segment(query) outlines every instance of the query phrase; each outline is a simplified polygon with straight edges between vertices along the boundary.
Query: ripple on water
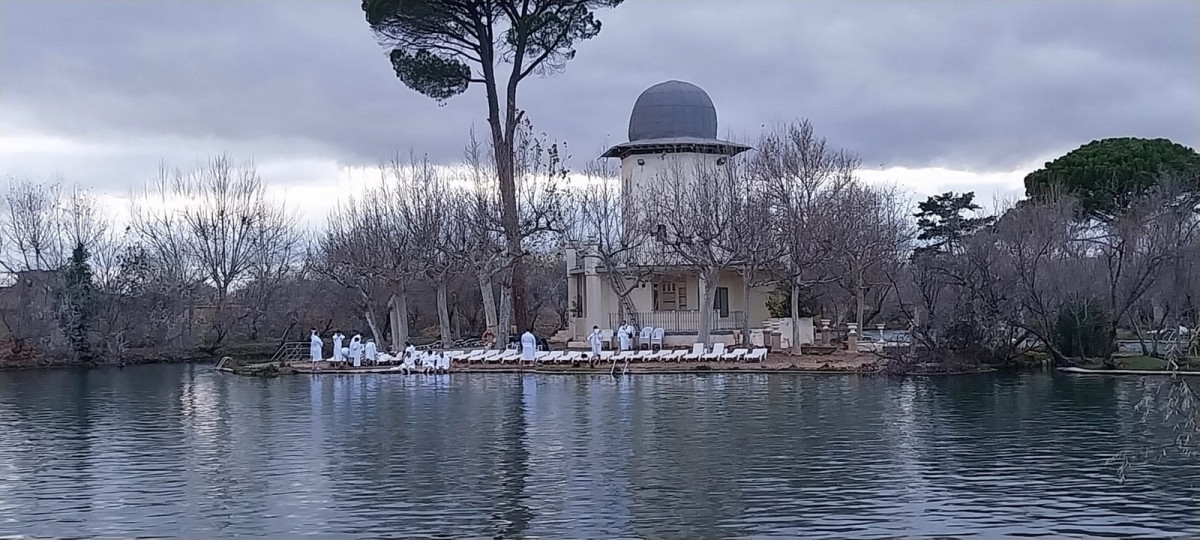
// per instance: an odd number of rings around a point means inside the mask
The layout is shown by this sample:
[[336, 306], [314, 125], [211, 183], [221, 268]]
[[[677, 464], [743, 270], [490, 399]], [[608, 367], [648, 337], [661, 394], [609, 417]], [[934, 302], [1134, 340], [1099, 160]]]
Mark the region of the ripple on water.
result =
[[1135, 469], [1122, 484], [1105, 458], [1163, 435], [1131, 410], [1145, 388], [1134, 381], [1029, 375], [900, 380], [792, 375], [662, 375], [631, 378], [505, 375], [300, 377], [263, 380], [232, 377], [189, 366], [149, 366], [135, 369], [0, 374], [0, 534], [63, 535], [120, 534], [209, 536], [275, 534], [707, 538], [733, 536], [893, 537], [922, 535], [1159, 537], [1200, 532], [1196, 485], [1200, 475], [1196, 461], [1172, 460]]

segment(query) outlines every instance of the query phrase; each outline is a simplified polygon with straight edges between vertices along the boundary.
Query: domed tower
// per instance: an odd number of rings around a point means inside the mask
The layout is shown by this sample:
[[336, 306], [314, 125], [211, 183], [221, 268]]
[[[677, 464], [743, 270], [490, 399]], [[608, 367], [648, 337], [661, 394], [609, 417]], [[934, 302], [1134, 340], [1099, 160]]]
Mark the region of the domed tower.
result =
[[729, 157], [749, 149], [748, 146], [717, 139], [717, 113], [712, 101], [704, 90], [693, 84], [676, 80], [671, 80], [649, 87], [637, 98], [630, 117], [628, 133], [629, 141], [609, 148], [601, 157], [621, 158], [622, 193], [634, 193], [653, 188], [659, 178], [671, 173], [673, 169], [687, 174], [704, 165], [718, 165]]

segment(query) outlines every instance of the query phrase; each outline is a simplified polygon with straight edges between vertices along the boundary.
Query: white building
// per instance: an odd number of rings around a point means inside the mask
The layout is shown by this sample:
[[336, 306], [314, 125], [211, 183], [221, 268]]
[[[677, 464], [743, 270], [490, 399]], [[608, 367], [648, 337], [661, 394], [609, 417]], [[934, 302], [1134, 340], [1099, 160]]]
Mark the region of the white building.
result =
[[[609, 148], [602, 157], [621, 159], [622, 193], [642, 192], [653, 187], [666, 175], [722, 165], [729, 158], [751, 148], [744, 145], [717, 139], [717, 117], [715, 107], [706, 92], [693, 84], [672, 80], [655, 85], [644, 91], [635, 102], [629, 123], [629, 141]], [[711, 306], [699, 306], [701, 280], [695, 271], [685, 266], [655, 266], [644, 281], [636, 283], [629, 297], [636, 313], [635, 324], [642, 327], [665, 328], [667, 344], [686, 345], [694, 342], [701, 317], [711, 317], [712, 340], [733, 343], [734, 331], [742, 328], [743, 317], [748, 319], [750, 328], [762, 328], [769, 317], [766, 300], [772, 288], [751, 288], [748, 312], [743, 311], [743, 280], [735, 270], [720, 273]], [[573, 312], [569, 332], [572, 340], [583, 340], [593, 327], [615, 329], [623, 318], [618, 296], [611, 286], [607, 270], [594, 250], [586, 244], [567, 251], [568, 292]], [[811, 323], [809, 319], [807, 334], [811, 343]]]

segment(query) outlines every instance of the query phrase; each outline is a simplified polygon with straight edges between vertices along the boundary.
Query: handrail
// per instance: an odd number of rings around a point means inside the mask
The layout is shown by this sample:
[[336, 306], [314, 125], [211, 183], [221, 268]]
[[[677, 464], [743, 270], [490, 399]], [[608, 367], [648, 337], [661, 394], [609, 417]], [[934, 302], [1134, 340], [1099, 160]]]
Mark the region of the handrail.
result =
[[272, 363], [282, 363], [291, 361], [299, 358], [303, 358], [303, 354], [310, 345], [310, 342], [284, 342], [275, 352], [270, 361]]

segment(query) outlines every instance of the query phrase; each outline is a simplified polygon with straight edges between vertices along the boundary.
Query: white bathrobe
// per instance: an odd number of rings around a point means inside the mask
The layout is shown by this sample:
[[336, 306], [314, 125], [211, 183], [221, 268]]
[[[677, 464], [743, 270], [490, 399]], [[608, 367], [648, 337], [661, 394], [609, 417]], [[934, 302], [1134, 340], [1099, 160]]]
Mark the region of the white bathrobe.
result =
[[588, 337], [587, 339], [591, 348], [591, 353], [593, 357], [597, 357], [601, 354], [602, 342], [599, 329], [594, 329]]
[[366, 359], [372, 363], [377, 363], [377, 347], [374, 341], [368, 341], [365, 346], [365, 355]]
[[621, 326], [617, 331], [620, 349], [624, 351], [630, 350], [633, 332], [633, 328], [627, 324]]
[[533, 361], [536, 357], [536, 339], [534, 335], [528, 331], [522, 334], [520, 341], [521, 343], [521, 357], [522, 361]]
[[332, 339], [334, 349], [333, 352], [333, 362], [340, 362], [344, 359], [343, 352], [343, 341], [345, 337], [341, 332], [333, 334]]
[[313, 331], [310, 338], [310, 354], [312, 362], [318, 362], [323, 359], [322, 355], [323, 341], [315, 331]]
[[355, 335], [351, 340], [349, 348], [350, 355], [350, 359], [355, 367], [361, 366], [362, 347], [361, 340], [362, 339], [360, 335]]

